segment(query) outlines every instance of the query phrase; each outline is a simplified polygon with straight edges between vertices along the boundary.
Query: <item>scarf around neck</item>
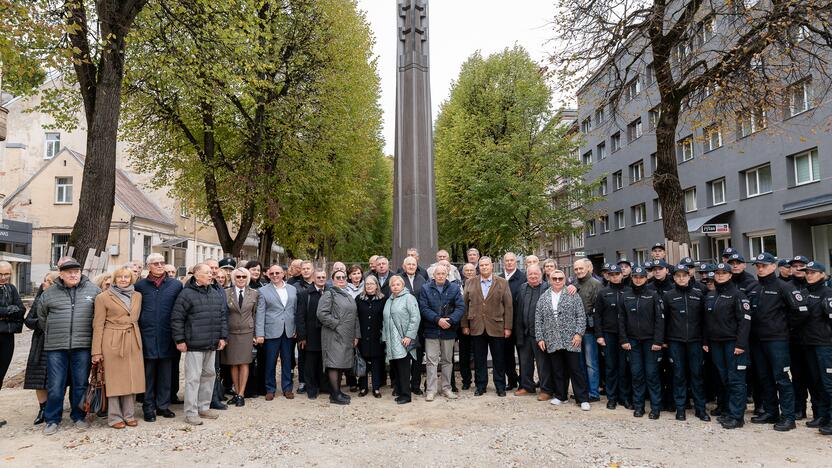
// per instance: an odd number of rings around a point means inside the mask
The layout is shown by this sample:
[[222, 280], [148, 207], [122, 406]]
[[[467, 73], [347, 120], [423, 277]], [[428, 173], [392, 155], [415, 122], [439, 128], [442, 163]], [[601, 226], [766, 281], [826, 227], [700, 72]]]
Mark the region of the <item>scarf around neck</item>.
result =
[[115, 285], [111, 285], [110, 289], [118, 299], [122, 301], [128, 310], [131, 310], [131, 306], [132, 296], [134, 291], [134, 287], [135, 286], [131, 285], [126, 288], [120, 288]]

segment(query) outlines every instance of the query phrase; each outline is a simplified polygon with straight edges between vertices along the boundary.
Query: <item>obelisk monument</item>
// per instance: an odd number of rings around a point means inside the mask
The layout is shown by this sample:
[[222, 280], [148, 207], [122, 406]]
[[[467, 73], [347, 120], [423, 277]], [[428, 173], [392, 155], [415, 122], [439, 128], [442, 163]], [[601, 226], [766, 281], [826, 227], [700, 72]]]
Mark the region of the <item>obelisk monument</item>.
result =
[[394, 271], [400, 266], [406, 254], [407, 249], [413, 247], [419, 250], [421, 263], [431, 263], [438, 248], [434, 173], [432, 119], [430, 100], [429, 53], [428, 40], [428, 5], [426, 0], [397, 0], [398, 40], [395, 161], [394, 171], [393, 252], [391, 267]]

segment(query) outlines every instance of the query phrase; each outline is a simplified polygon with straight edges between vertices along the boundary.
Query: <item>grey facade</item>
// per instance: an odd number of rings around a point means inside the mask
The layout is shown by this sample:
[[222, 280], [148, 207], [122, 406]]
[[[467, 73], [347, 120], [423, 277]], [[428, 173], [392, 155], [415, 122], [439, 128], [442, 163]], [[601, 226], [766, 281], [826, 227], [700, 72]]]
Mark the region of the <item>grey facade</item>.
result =
[[[695, 206], [686, 206], [693, 255], [700, 260], [715, 259], [726, 245], [736, 248], [748, 258], [763, 249], [784, 258], [799, 254], [832, 264], [832, 133], [829, 126], [832, 106], [820, 93], [818, 77], [806, 87], [810, 104], [792, 109], [772, 109], [767, 112], [765, 129], [759, 122], [751, 133], [748, 122], [744, 128], [736, 116], [726, 116], [719, 124], [720, 132], [708, 132], [708, 123], [692, 125], [685, 118], [678, 125], [676, 150], [679, 176], [683, 190], [695, 188]], [[656, 138], [650, 127], [651, 110], [659, 103], [658, 91], [642, 63], [638, 70], [639, 90], [622, 99], [613, 121], [609, 107], [605, 105], [603, 119], [596, 113], [602, 106], [597, 84], [589, 83], [579, 91], [578, 121], [585, 138], [578, 157], [593, 165], [586, 179], [606, 178], [607, 190], [603, 200], [594, 206], [602, 212], [602, 216], [587, 226], [584, 248], [588, 257], [597, 264], [624, 256], [637, 259], [649, 256], [650, 246], [664, 239], [656, 193], [652, 187]], [[703, 234], [702, 225], [715, 223], [728, 225], [729, 233]], [[693, 153], [691, 158], [685, 138], [691, 134]], [[614, 151], [614, 136], [619, 133], [621, 148]], [[617, 226], [618, 213], [623, 213], [624, 227]], [[603, 213], [608, 214], [608, 227], [603, 223]], [[620, 170], [621, 188], [615, 185]], [[638, 118], [642, 124], [642, 132], [637, 129]], [[587, 119], [591, 120], [591, 129], [586, 128]], [[641, 170], [636, 166], [641, 161]]]

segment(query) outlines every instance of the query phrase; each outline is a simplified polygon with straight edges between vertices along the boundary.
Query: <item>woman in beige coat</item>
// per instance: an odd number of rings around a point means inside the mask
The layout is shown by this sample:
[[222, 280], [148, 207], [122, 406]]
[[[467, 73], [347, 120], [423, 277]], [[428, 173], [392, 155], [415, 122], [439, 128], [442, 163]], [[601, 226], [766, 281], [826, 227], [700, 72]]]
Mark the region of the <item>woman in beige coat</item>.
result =
[[130, 269], [122, 268], [113, 273], [113, 285], [96, 297], [93, 323], [92, 362], [103, 362], [108, 408], [108, 424], [115, 429], [138, 425], [134, 416], [135, 394], [144, 392], [145, 384], [141, 335], [138, 324], [141, 308], [141, 294], [134, 291], [134, 275]]

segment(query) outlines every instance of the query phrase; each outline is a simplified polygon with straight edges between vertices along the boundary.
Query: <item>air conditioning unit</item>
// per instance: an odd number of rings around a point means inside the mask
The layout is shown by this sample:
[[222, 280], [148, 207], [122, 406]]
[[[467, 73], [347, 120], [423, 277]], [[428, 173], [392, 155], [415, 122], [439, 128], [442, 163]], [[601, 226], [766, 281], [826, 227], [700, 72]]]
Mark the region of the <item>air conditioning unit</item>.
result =
[[111, 244], [109, 248], [109, 254], [112, 256], [118, 256], [119, 254], [119, 245], [117, 244]]

